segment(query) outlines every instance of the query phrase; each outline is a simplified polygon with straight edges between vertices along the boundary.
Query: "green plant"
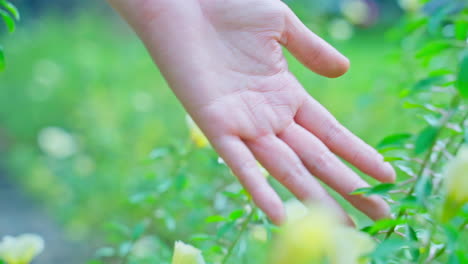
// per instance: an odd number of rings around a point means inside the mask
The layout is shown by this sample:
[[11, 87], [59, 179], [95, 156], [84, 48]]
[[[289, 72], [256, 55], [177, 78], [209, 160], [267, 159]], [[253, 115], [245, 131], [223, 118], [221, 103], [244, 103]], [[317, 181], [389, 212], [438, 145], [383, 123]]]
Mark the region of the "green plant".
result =
[[[401, 65], [399, 80], [403, 88], [400, 94], [400, 100], [403, 107], [414, 116], [415, 125], [422, 128], [417, 133], [407, 132], [389, 135], [378, 144], [377, 149], [398, 169], [399, 179], [396, 184], [383, 184], [356, 190], [353, 195], [380, 195], [392, 204], [393, 218], [381, 220], [362, 228], [362, 232], [374, 237], [378, 244], [369, 256], [372, 263], [468, 263], [468, 233], [466, 228], [468, 223], [468, 189], [449, 186], [463, 185], [468, 176], [468, 150], [463, 149], [468, 140], [468, 4], [464, 1], [452, 1], [440, 8], [431, 10], [430, 5], [422, 6], [428, 1], [422, 1], [420, 8], [412, 10], [389, 36], [400, 43], [398, 61]], [[275, 237], [278, 228], [271, 225], [262, 213], [253, 207], [247, 194], [236, 185], [220, 183], [216, 191], [225, 201], [220, 213], [206, 217], [206, 222], [217, 226], [217, 231], [194, 235], [190, 242], [197, 244], [212, 263], [263, 263], [270, 238]], [[117, 248], [127, 245], [125, 255], [116, 251], [106, 256], [121, 263], [150, 263], [130, 253], [140, 238], [147, 236], [159, 237], [160, 231], [154, 226], [136, 236], [127, 235]], [[172, 170], [187, 170], [185, 161], [193, 154], [193, 148], [174, 154], [176, 148], [160, 149], [153, 152], [153, 157], [172, 160]], [[157, 192], [149, 195], [137, 195], [137, 203], [150, 205], [156, 204], [161, 197]], [[173, 245], [165, 241], [165, 255], [149, 254], [159, 263], [169, 263], [167, 255]], [[182, 174], [170, 173], [178, 177], [168, 180], [170, 185], [180, 186], [183, 191], [187, 183]], [[223, 175], [229, 174], [223, 166], [218, 168]], [[183, 200], [186, 194], [182, 192], [176, 196]], [[217, 157], [210, 151], [209, 155], [213, 160]], [[236, 191], [229, 191], [234, 185]]]
[[[0, 0], [0, 15], [6, 26], [8, 31], [11, 33], [15, 31], [16, 25], [16, 21], [20, 21], [20, 16], [19, 12], [15, 6], [13, 4], [6, 0]], [[0, 46], [0, 71], [4, 70], [5, 64], [5, 58], [3, 48], [4, 47]]]

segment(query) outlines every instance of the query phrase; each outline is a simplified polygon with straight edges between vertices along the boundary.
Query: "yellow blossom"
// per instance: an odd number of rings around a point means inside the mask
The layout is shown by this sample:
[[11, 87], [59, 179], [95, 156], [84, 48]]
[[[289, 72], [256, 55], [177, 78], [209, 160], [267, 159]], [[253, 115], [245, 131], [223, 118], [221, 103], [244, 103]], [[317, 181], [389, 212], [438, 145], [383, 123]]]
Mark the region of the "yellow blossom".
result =
[[344, 225], [339, 219], [337, 215], [325, 208], [314, 206], [307, 207], [297, 205], [300, 203], [288, 202], [286, 206], [288, 217], [287, 221], [276, 240], [270, 258], [269, 264], [307, 264], [314, 263], [318, 264], [322, 263], [339, 264], [361, 264], [361, 257], [371, 252], [374, 248], [374, 244], [371, 238], [367, 235]]
[[458, 211], [461, 207], [468, 203], [468, 146], [463, 146], [460, 150], [455, 158], [451, 161], [448, 164], [445, 171], [446, 191], [446, 196], [444, 205], [443, 210], [442, 219], [446, 221], [453, 217]]
[[341, 6], [341, 10], [345, 18], [347, 18], [351, 23], [356, 24], [364, 24], [369, 18], [371, 10], [370, 9], [367, 3], [363, 0], [347, 0], [342, 2]]
[[5, 236], [0, 243], [0, 259], [4, 260], [8, 264], [28, 264], [39, 254], [43, 251], [44, 247], [44, 241], [40, 236], [32, 234], [25, 234], [15, 237], [9, 236]]
[[192, 246], [179, 241], [178, 240], [175, 244], [174, 255], [173, 254], [172, 264], [205, 264], [205, 262], [202, 255], [200, 250]]
[[260, 242], [267, 242], [268, 237], [268, 233], [266, 229], [263, 225], [256, 225], [252, 227], [250, 233], [252, 238]]
[[196, 146], [200, 148], [203, 148], [209, 146], [209, 142], [208, 140], [203, 133], [190, 116], [186, 115], [186, 121], [188, 126], [191, 139]]
[[412, 12], [413, 11], [417, 11], [421, 6], [421, 2], [420, 4], [419, 0], [398, 0], [398, 3], [403, 10]]

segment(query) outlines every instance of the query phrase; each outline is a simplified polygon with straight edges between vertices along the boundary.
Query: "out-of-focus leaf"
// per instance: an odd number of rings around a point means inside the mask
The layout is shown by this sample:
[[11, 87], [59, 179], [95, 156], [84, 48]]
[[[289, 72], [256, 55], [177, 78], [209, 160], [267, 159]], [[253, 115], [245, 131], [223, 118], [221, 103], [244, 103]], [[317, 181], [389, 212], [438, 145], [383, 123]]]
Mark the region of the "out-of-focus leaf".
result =
[[426, 152], [434, 143], [436, 139], [439, 129], [438, 127], [430, 126], [429, 126], [423, 130], [418, 136], [415, 143], [415, 154], [420, 154]]
[[430, 42], [416, 53], [416, 58], [429, 58], [435, 56], [448, 49], [452, 47], [452, 46], [453, 45], [446, 41], [432, 41], [434, 42]]
[[411, 91], [413, 93], [415, 93], [429, 90], [434, 86], [442, 86], [445, 82], [446, 84], [447, 80], [446, 76], [442, 76], [444, 75], [440, 76], [430, 77], [422, 80], [417, 83], [416, 84]]
[[395, 184], [389, 183], [383, 183], [385, 184], [381, 184], [371, 187], [364, 188], [360, 188], [350, 193], [350, 195], [362, 195], [366, 196], [375, 195], [384, 195], [388, 193], [389, 191], [393, 190], [396, 186]]
[[139, 223], [133, 228], [132, 233], [132, 239], [135, 240], [141, 237], [144, 233], [146, 229], [146, 224], [144, 223]]
[[129, 254], [133, 246], [132, 242], [130, 241], [124, 241], [119, 247], [119, 256], [121, 257], [125, 256]]
[[462, 20], [460, 20], [455, 23], [455, 37], [459, 40], [466, 41], [468, 38], [468, 21]]
[[188, 180], [186, 174], [186, 172], [181, 172], [175, 177], [174, 182], [174, 186], [178, 192], [182, 190], [187, 186]]
[[212, 236], [205, 234], [195, 234], [190, 237], [191, 242], [192, 241], [205, 241], [212, 240], [213, 238]]
[[[434, 35], [438, 35], [441, 31], [442, 26], [443, 28], [444, 23], [448, 17], [455, 14], [460, 9], [460, 5], [462, 1], [455, 0], [445, 1], [439, 1], [430, 1], [430, 4], [435, 4], [432, 12], [429, 18], [428, 25], [428, 32]], [[438, 5], [440, 7], [434, 7]]]
[[451, 75], [455, 72], [450, 71], [452, 70], [446, 69], [439, 69], [437, 70], [431, 71], [428, 75], [428, 76], [433, 77], [449, 75]]
[[163, 158], [170, 154], [170, 149], [165, 147], [166, 148], [157, 148], [152, 151], [151, 151], [150, 155], [149, 155], [151, 159], [155, 160]]
[[244, 214], [245, 213], [244, 210], [240, 209], [236, 210], [235, 210], [229, 215], [229, 219], [232, 220], [236, 220], [242, 217]]
[[127, 237], [129, 237], [131, 233], [130, 229], [126, 226], [117, 222], [112, 222], [106, 225], [106, 229], [107, 229], [112, 232]]
[[6, 25], [9, 32], [14, 32], [16, 27], [14, 19], [5, 11], [4, 10], [0, 10], [0, 16], [1, 16], [3, 20]]
[[468, 98], [468, 55], [465, 55], [461, 62], [459, 70], [458, 77], [456, 84], [456, 86], [462, 97], [467, 98]]
[[155, 193], [149, 192], [142, 192], [131, 195], [129, 198], [129, 202], [133, 204], [149, 203], [153, 203], [156, 202], [156, 197]]
[[115, 256], [115, 249], [110, 247], [104, 247], [97, 249], [95, 255], [98, 258], [112, 257]]
[[407, 141], [409, 139], [413, 136], [412, 135], [408, 133], [400, 133], [402, 134], [397, 134], [391, 135], [385, 138], [377, 145], [377, 149], [380, 149], [385, 148], [390, 146], [403, 147], [404, 145]]
[[217, 237], [221, 237], [229, 231], [233, 229], [235, 226], [235, 222], [227, 222], [221, 226], [218, 230], [217, 235]]
[[16, 20], [20, 20], [20, 14], [17, 8], [11, 3], [5, 0], [0, 0], [0, 5], [4, 7], [5, 9], [11, 13]]
[[421, 205], [418, 201], [416, 196], [408, 196], [399, 201], [400, 205], [399, 206], [400, 209], [415, 209], [420, 207]]
[[224, 216], [218, 215], [214, 215], [207, 217], [205, 220], [205, 222], [210, 223], [219, 222], [223, 222], [227, 220]]

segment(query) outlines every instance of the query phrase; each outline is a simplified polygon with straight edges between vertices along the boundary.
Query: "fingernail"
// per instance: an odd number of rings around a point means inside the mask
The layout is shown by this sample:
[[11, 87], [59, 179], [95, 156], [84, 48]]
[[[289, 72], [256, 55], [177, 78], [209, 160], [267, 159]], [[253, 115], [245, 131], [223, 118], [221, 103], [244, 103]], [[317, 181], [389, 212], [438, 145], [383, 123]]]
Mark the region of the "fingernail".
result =
[[396, 180], [396, 173], [393, 167], [390, 163], [386, 162], [385, 162], [383, 166], [383, 171], [385, 175], [385, 178], [390, 179], [388, 180], [392, 182]]

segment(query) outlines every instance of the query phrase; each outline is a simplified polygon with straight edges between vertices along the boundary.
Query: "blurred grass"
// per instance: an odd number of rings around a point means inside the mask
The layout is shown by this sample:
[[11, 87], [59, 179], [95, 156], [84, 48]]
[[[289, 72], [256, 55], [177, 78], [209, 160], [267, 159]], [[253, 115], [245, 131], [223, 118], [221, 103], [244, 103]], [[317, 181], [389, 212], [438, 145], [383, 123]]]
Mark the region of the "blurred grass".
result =
[[[155, 147], [186, 143], [188, 136], [183, 109], [170, 91], [141, 44], [134, 35], [122, 22], [107, 14], [84, 14], [66, 19], [52, 15], [19, 28], [18, 32], [4, 40], [8, 63], [7, 71], [0, 75], [0, 127], [9, 144], [5, 162], [17, 181], [29, 192], [48, 206], [51, 212], [67, 225], [71, 235], [77, 238], [86, 237], [108, 220], [116, 218], [138, 218], [143, 211], [134, 209], [129, 205], [128, 198], [136, 190], [152, 189], [148, 179], [157, 179], [161, 185], [170, 173], [172, 161], [156, 167], [147, 159], [149, 154]], [[352, 65], [350, 72], [344, 77], [332, 80], [317, 76], [306, 69], [287, 54], [291, 69], [312, 95], [325, 105], [344, 124], [372, 145], [389, 133], [404, 131], [411, 121], [399, 112], [397, 93], [398, 77], [394, 74], [399, 70], [387, 62], [386, 55], [393, 47], [383, 40], [383, 34], [380, 30], [368, 31], [362, 30], [348, 42], [331, 42], [350, 58]], [[173, 217], [190, 216], [185, 220], [193, 224], [176, 230], [179, 234], [203, 228], [204, 223], [201, 218], [214, 202], [209, 190], [222, 184], [216, 180], [219, 172], [211, 162], [215, 158], [211, 152], [201, 150], [185, 161], [190, 180], [199, 177], [197, 187], [186, 191], [195, 193], [182, 199], [176, 193], [166, 194], [164, 202], [155, 206], [160, 209], [185, 211], [183, 208], [200, 208], [200, 212], [183, 212]], [[38, 135], [42, 129], [50, 126], [63, 128], [76, 140], [78, 149], [70, 158], [58, 159], [46, 155], [38, 146]]]

